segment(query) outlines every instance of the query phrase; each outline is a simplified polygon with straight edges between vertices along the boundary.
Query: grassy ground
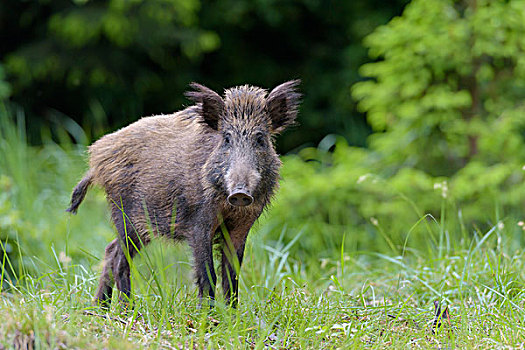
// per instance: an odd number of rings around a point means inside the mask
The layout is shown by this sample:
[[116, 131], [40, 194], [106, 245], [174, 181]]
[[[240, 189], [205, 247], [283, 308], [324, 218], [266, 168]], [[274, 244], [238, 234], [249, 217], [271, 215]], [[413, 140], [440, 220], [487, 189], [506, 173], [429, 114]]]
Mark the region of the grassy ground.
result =
[[[525, 348], [525, 323], [523, 250], [517, 248], [522, 240], [523, 227], [503, 218], [498, 224], [482, 231], [473, 227], [461, 227], [457, 232], [448, 230], [444, 222], [434, 223], [426, 217], [407, 224], [405, 243], [389, 251], [380, 248], [363, 251], [355, 243], [361, 233], [351, 227], [341, 227], [341, 233], [330, 237], [337, 245], [320, 247], [313, 238], [324, 234], [312, 223], [284, 228], [273, 225], [267, 214], [250, 235], [240, 280], [240, 303], [238, 309], [225, 308], [220, 296], [215, 309], [199, 309], [191, 274], [191, 261], [187, 247], [158, 240], [142, 252], [132, 267], [133, 310], [124, 310], [114, 295], [113, 308], [107, 313], [93, 306], [91, 301], [96, 287], [104, 247], [114, 236], [102, 192], [91, 190], [76, 217], [65, 214], [70, 191], [85, 169], [84, 147], [73, 146], [65, 136], [60, 146], [52, 142], [37, 148], [27, 147], [21, 118], [17, 127], [3, 119], [0, 112], [0, 238], [9, 258], [3, 256], [0, 285], [0, 348], [58, 348], [107, 349], [148, 348], [303, 348], [307, 349], [342, 348]], [[412, 225], [423, 225], [426, 220], [429, 224], [428, 236], [412, 233]], [[305, 252], [307, 246], [318, 248]]]
[[[192, 283], [188, 256], [183, 246], [172, 247], [158, 243], [146, 250], [134, 265], [133, 286], [135, 294], [135, 309], [125, 311], [115, 298], [113, 307], [108, 314], [90, 305], [96, 285], [98, 266], [74, 265], [64, 253], [58, 253], [55, 265], [26, 276], [16, 285], [10, 285], [1, 297], [0, 304], [0, 342], [6, 348], [17, 346], [64, 348], [202, 348], [382, 348], [386, 346], [424, 348], [492, 348], [523, 347], [525, 338], [522, 274], [523, 252], [506, 252], [496, 227], [483, 236], [474, 238], [460, 251], [445, 251], [441, 257], [414, 252], [404, 258], [356, 253], [342, 258], [314, 257], [308, 261], [296, 261], [289, 255], [284, 241], [268, 246], [263, 237], [256, 237], [250, 241], [240, 283], [240, 306], [232, 311], [220, 301], [213, 310], [198, 310], [196, 294]], [[440, 303], [441, 313], [436, 319], [436, 303]]]

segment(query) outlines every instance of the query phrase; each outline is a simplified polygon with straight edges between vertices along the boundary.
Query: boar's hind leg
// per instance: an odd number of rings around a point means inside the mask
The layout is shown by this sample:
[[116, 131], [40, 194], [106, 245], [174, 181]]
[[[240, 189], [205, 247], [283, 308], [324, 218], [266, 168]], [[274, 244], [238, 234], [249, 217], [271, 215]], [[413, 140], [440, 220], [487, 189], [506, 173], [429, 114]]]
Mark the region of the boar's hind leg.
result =
[[[130, 269], [128, 259], [124, 253], [119, 237], [110, 243], [106, 248], [105, 253], [104, 266], [102, 274], [99, 281], [99, 285], [96, 293], [95, 300], [99, 305], [106, 309], [108, 309], [111, 303], [114, 282], [116, 282], [117, 288], [122, 294], [119, 298], [125, 303], [129, 302], [130, 295]], [[130, 253], [130, 259], [131, 255], [132, 251]]]
[[134, 254], [133, 255], [131, 250], [128, 258], [122, 248], [122, 244], [119, 244], [116, 256], [112, 267], [115, 280], [117, 288], [120, 292], [120, 299], [125, 305], [130, 301], [131, 293], [130, 271], [130, 267], [128, 259], [132, 259]]
[[110, 306], [114, 282], [112, 273], [113, 265], [119, 244], [117, 238], [107, 245], [105, 250], [105, 254], [103, 271], [99, 281], [99, 285], [96, 294], [95, 298], [95, 302], [107, 309]]
[[[130, 262], [138, 251], [146, 242], [143, 243], [136, 231], [127, 215], [123, 215], [122, 210], [114, 204], [112, 207], [112, 218], [118, 232], [119, 238], [118, 238], [112, 264], [112, 271], [116, 286], [120, 293], [120, 299], [125, 305], [130, 301], [131, 293], [130, 270]], [[125, 212], [128, 213], [128, 211], [125, 206]]]

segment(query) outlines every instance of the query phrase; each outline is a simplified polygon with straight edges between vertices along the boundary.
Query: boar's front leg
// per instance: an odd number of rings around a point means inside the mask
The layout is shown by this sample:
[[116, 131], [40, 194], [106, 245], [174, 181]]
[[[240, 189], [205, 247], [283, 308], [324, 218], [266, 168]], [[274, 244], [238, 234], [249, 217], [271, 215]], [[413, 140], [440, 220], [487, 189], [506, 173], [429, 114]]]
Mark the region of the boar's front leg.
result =
[[192, 231], [189, 238], [189, 244], [193, 252], [194, 263], [196, 282], [198, 289], [198, 294], [201, 304], [204, 297], [210, 298], [210, 306], [213, 306], [215, 295], [216, 275], [213, 262], [212, 241], [212, 224], [208, 222], [206, 223], [201, 223], [196, 225]]
[[222, 260], [221, 264], [222, 276], [222, 286], [226, 303], [236, 308], [238, 295], [238, 276], [242, 264], [246, 239], [250, 229], [256, 219], [249, 217], [237, 222], [231, 221], [226, 222], [226, 231], [223, 233], [224, 237], [224, 241], [222, 249]]
[[222, 255], [222, 286], [226, 303], [227, 305], [231, 305], [234, 309], [237, 305], [238, 293], [238, 273], [239, 273], [243, 258], [245, 243], [240, 243], [231, 247], [226, 244], [223, 248]]

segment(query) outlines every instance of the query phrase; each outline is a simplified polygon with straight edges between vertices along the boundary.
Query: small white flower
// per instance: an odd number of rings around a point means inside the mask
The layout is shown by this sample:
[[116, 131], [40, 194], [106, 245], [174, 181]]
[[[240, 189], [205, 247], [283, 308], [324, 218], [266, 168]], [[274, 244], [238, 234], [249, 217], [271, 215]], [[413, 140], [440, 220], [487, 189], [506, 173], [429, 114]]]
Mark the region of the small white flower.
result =
[[525, 226], [525, 223], [523, 221], [519, 221], [517, 224], [518, 226], [523, 227]]
[[435, 183], [434, 186], [434, 190], [436, 190], [441, 189], [441, 195], [443, 198], [447, 198], [448, 194], [448, 184], [446, 180], [440, 183]]
[[374, 226], [378, 226], [378, 220], [374, 217], [372, 217], [371, 216], [370, 221]]
[[504, 228], [504, 223], [501, 221], [499, 221], [497, 225], [497, 226], [499, 230], [503, 230]]
[[447, 198], [448, 194], [448, 184], [446, 180], [443, 183], [442, 193], [442, 197], [445, 198]]
[[522, 168], [523, 171], [525, 171], [525, 164]]
[[61, 251], [59, 254], [59, 261], [64, 264], [69, 264], [71, 261], [71, 257], [68, 256], [64, 253], [66, 252]]
[[364, 174], [366, 175], [362, 175], [358, 178], [357, 183], [358, 184], [360, 184], [366, 180], [369, 176], [369, 174]]

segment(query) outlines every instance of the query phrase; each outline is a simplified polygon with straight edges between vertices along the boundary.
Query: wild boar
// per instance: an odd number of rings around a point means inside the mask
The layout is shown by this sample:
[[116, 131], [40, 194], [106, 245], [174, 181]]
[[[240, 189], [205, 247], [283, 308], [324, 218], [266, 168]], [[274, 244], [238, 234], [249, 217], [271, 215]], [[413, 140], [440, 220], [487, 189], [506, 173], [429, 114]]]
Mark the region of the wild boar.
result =
[[192, 249], [196, 283], [200, 300], [207, 297], [213, 302], [215, 295], [214, 289], [217, 279], [214, 269], [212, 249], [215, 242], [220, 242], [219, 247], [222, 251], [222, 287], [227, 302], [236, 305], [238, 290], [238, 269], [242, 263], [246, 239], [250, 229], [276, 191], [281, 163], [274, 147], [274, 137], [295, 123], [301, 96], [297, 91], [298, 79], [279, 85], [270, 92], [254, 86], [244, 85], [226, 90], [223, 97], [206, 87], [195, 83], [191, 84], [192, 90], [185, 95], [196, 104], [174, 114], [145, 117], [113, 133], [104, 136], [89, 147], [89, 170], [73, 191], [69, 212], [76, 213], [90, 186], [94, 184], [104, 187], [118, 235], [106, 248], [104, 265], [95, 300], [106, 307], [110, 304], [114, 282], [120, 292], [121, 299], [130, 299], [130, 261], [143, 246], [147, 245], [151, 236], [165, 236], [177, 241], [186, 240]]

